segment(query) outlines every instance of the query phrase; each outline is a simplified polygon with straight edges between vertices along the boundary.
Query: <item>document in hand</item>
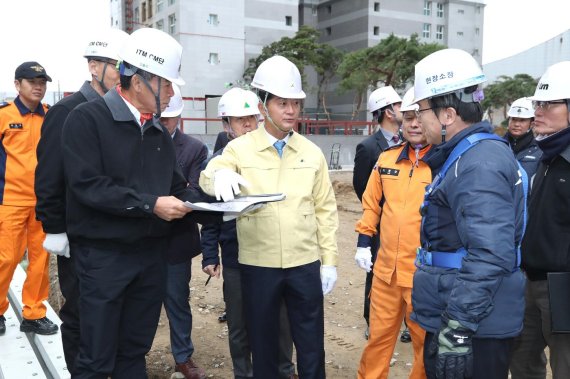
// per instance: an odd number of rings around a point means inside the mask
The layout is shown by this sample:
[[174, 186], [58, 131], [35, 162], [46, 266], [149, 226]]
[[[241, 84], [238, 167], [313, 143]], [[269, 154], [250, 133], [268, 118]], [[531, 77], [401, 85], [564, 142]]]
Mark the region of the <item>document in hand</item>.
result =
[[281, 192], [277, 194], [266, 194], [243, 196], [237, 197], [233, 200], [225, 202], [207, 203], [200, 202], [196, 203], [185, 202], [185, 206], [186, 206], [194, 210], [205, 211], [223, 212], [225, 216], [238, 216], [259, 208], [262, 204], [284, 200], [287, 196]]

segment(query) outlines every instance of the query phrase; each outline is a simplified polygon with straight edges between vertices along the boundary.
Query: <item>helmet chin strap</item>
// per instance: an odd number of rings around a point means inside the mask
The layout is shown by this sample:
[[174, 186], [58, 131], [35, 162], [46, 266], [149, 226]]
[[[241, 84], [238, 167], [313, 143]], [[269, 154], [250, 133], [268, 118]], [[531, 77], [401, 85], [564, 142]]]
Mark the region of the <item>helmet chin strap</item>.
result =
[[159, 76], [157, 76], [158, 80], [158, 89], [157, 93], [155, 93], [150, 84], [143, 76], [137, 73], [137, 75], [141, 78], [143, 82], [146, 86], [153, 94], [155, 98], [156, 108], [156, 112], [155, 114], [157, 118], [160, 118], [161, 114], [160, 101], [161, 81], [162, 78]]
[[441, 134], [442, 140], [441, 142], [442, 144], [446, 142], [446, 133], [447, 133], [446, 129], [447, 125], [443, 124], [441, 126]]
[[106, 94], [107, 93], [109, 89], [105, 86], [104, 81], [104, 79], [108, 63], [109, 62], [105, 62], [102, 74], [101, 73], [101, 78], [100, 80], [97, 76], [96, 80], [100, 86], [104, 94]]
[[265, 97], [262, 103], [266, 116], [266, 117], [270, 122], [271, 125], [279, 132], [284, 133], [286, 134], [290, 132], [290, 130], [284, 130], [279, 127], [273, 120], [269, 114], [269, 112], [266, 106], [266, 103], [268, 94], [266, 91], [265, 96]]

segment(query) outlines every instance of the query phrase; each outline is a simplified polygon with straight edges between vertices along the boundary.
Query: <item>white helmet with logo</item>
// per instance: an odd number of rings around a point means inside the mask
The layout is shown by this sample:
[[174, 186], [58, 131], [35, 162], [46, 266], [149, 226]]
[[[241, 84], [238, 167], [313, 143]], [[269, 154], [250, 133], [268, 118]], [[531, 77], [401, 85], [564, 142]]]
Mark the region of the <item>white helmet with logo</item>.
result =
[[534, 111], [531, 100], [528, 98], [524, 97], [518, 99], [513, 102], [507, 114], [509, 117], [524, 118], [534, 118]]
[[[468, 53], [459, 49], [444, 49], [435, 52], [424, 58], [415, 65], [414, 98], [414, 102], [459, 91], [459, 90], [477, 85], [486, 81], [486, 77], [476, 60]], [[477, 91], [471, 94], [461, 93], [461, 100], [464, 102], [479, 102], [482, 98], [481, 93]]]
[[[180, 75], [179, 71], [181, 63], [182, 51], [182, 47], [173, 37], [166, 33], [157, 29], [151, 28], [142, 28], [133, 32], [127, 40], [120, 51], [119, 55], [122, 60], [137, 68], [158, 76], [178, 85], [184, 85], [185, 81]], [[136, 72], [123, 68], [121, 74], [126, 75], [132, 75]]]
[[119, 51], [129, 36], [125, 31], [115, 28], [109, 28], [101, 32], [90, 39], [85, 50], [84, 57], [87, 58], [104, 58], [114, 60], [119, 60]]
[[413, 103], [414, 95], [414, 88], [412, 87], [408, 89], [404, 96], [402, 100], [402, 103], [400, 109], [401, 112], [410, 111], [416, 111], [419, 109], [419, 105], [415, 103]]
[[300, 73], [298, 69], [293, 63], [283, 56], [276, 55], [262, 62], [256, 71], [253, 79], [251, 85], [256, 88], [282, 98], [287, 99], [304, 99], [306, 96], [302, 89], [302, 82]]
[[177, 117], [181, 115], [184, 108], [184, 103], [179, 86], [173, 83], [173, 88], [174, 94], [170, 99], [168, 107], [161, 113], [161, 117]]
[[392, 104], [402, 102], [401, 98], [393, 88], [392, 86], [386, 86], [377, 89], [372, 92], [369, 97], [368, 101], [367, 108], [369, 112], [373, 112], [380, 109]]
[[226, 117], [230, 116], [235, 117], [240, 117], [260, 114], [258, 107], [259, 100], [256, 94], [250, 91], [235, 87], [229, 90], [221, 97], [218, 106], [218, 117]]
[[555, 100], [570, 99], [570, 61], [562, 61], [548, 67], [546, 71], [540, 79], [535, 91], [534, 96], [530, 97], [532, 101], [546, 101]]

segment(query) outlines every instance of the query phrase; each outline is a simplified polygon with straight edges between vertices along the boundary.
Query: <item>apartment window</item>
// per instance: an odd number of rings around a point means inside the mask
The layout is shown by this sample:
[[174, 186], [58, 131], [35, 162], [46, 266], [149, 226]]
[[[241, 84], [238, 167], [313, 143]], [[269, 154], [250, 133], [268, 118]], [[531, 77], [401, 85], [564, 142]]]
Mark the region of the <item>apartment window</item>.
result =
[[424, 8], [423, 13], [425, 16], [429, 16], [431, 15], [432, 3], [433, 2], [425, 0], [424, 3]]
[[423, 28], [422, 37], [425, 38], [431, 38], [431, 24], [425, 23], [423, 24]]
[[168, 5], [170, 6], [174, 4], [175, 4], [175, 0], [168, 0]]
[[176, 32], [176, 15], [174, 14], [172, 14], [168, 16], [169, 33], [173, 36]]
[[333, 6], [329, 5], [327, 7], [327, 12], [328, 14], [332, 14], [332, 7]]
[[141, 19], [142, 22], [145, 22], [147, 18], [147, 4], [148, 3], [144, 2], [140, 5], [142, 6]]
[[479, 49], [474, 49], [473, 52], [472, 56], [479, 56]]
[[136, 23], [140, 23], [140, 14], [139, 9], [137, 6], [134, 10], [134, 22]]
[[164, 0], [157, 0], [156, 3], [156, 7], [157, 9], [156, 8], [157, 13], [163, 10], [164, 8]]
[[437, 25], [436, 30], [436, 34], [435, 36], [436, 40], [443, 40], [444, 34], [444, 26], [442, 25]]
[[481, 6], [476, 6], [475, 11], [476, 14], [480, 14], [481, 8]]
[[330, 36], [332, 33], [332, 29], [331, 27], [327, 27], [325, 30], [325, 34], [326, 36]]
[[219, 64], [219, 58], [217, 53], [210, 53], [209, 56], [208, 62], [212, 65], [216, 65]]
[[475, 30], [475, 35], [478, 36], [479, 36], [480, 32], [480, 30], [481, 29], [477, 28]]
[[462, 31], [458, 31], [457, 34], [457, 36], [462, 37], [463, 36], [463, 32]]
[[285, 16], [285, 24], [288, 26], [292, 26], [292, 16]]
[[219, 23], [218, 15], [216, 14], [209, 14], [209, 18], [208, 23], [214, 26], [217, 26]]
[[161, 19], [156, 22], [155, 28], [159, 30], [164, 31], [164, 20]]
[[458, 9], [458, 14], [464, 14], [464, 10], [462, 9]]
[[317, 8], [318, 7], [314, 6], [312, 8], [312, 15], [316, 16], [317, 14]]
[[153, 16], [153, 9], [152, 0], [148, 0], [148, 9], [147, 7], [148, 13], [148, 18], [152, 18]]
[[444, 16], [444, 4], [442, 3], [437, 3], [437, 17], [439, 18], [443, 18]]
[[377, 36], [380, 34], [380, 30], [378, 26], [374, 26], [373, 30], [373, 34]]
[[380, 10], [380, 2], [374, 2], [374, 10], [375, 12], [379, 12]]

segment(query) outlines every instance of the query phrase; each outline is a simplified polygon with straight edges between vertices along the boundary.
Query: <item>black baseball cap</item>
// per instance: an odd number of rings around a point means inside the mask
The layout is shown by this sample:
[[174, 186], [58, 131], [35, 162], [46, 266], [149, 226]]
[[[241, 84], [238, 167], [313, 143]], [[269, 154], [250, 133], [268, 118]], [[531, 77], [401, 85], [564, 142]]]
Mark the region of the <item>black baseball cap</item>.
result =
[[52, 81], [51, 77], [47, 74], [43, 66], [37, 62], [33, 61], [28, 61], [30, 62], [25, 62], [18, 66], [15, 71], [15, 80], [24, 79], [32, 79], [40, 77], [46, 79], [50, 82]]

